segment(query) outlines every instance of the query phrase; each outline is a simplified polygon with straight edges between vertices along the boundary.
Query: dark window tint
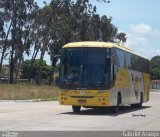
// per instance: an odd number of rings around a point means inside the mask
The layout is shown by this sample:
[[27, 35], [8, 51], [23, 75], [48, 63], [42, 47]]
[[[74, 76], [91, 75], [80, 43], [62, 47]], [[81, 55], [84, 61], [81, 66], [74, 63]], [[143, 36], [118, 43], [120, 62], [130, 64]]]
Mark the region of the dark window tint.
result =
[[121, 49], [116, 49], [117, 56], [117, 60], [119, 65], [119, 67], [125, 67], [125, 62], [124, 51], [120, 50]]
[[146, 59], [134, 54], [130, 53], [126, 51], [120, 50], [122, 49], [113, 48], [112, 51], [112, 55], [113, 59], [114, 59], [112, 63], [117, 65], [119, 67], [128, 68], [126, 69], [134, 70], [136, 71], [149, 73], [149, 61]]
[[127, 52], [125, 52], [125, 60], [126, 68], [131, 69], [131, 54]]
[[62, 59], [60, 75], [60, 87], [63, 88], [75, 89], [79, 88], [96, 89], [104, 89], [108, 88], [109, 84], [110, 72], [110, 50], [105, 48], [64, 48], [62, 52]]

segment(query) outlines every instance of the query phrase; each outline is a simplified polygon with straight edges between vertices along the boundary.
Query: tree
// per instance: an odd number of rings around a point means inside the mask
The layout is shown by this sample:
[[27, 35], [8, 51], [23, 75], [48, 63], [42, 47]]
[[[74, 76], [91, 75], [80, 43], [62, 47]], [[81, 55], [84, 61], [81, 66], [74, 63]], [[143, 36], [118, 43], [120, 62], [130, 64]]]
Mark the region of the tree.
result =
[[121, 32], [119, 33], [117, 33], [115, 38], [117, 39], [119, 43], [122, 42], [126, 42], [126, 38], [127, 40], [126, 35], [126, 34]]
[[1, 51], [2, 50], [1, 54], [2, 53], [0, 61], [0, 74], [1, 72], [2, 67], [4, 56], [5, 58], [5, 53], [7, 49], [7, 42], [9, 31], [10, 31], [11, 23], [10, 23], [7, 33], [5, 31], [5, 27], [4, 29], [5, 23], [6, 21], [7, 23], [9, 15], [7, 14], [6, 13], [4, 9], [4, 5], [5, 5], [4, 1], [1, 1], [0, 4], [0, 41], [1, 39], [0, 46]]
[[[3, 17], [7, 18], [6, 23], [8, 23], [10, 24], [8, 28], [7, 34], [5, 39], [3, 51], [1, 59], [1, 64], [2, 64], [4, 56], [4, 54], [6, 51], [6, 42], [9, 36], [10, 36], [12, 42], [9, 49], [10, 50], [9, 54], [10, 58], [10, 82], [11, 84], [15, 81], [14, 80], [13, 76], [15, 68], [19, 68], [19, 64], [20, 65], [22, 60], [23, 54], [27, 47], [26, 48], [27, 39], [22, 36], [24, 36], [23, 33], [25, 29], [29, 26], [28, 23], [29, 16], [27, 16], [31, 13], [34, 6], [35, 5], [34, 0], [22, 0], [24, 1], [18, 0], [11, 0], [13, 1], [7, 0], [1, 0], [1, 7], [0, 7], [5, 14], [4, 14], [5, 16]], [[19, 63], [18, 67], [15, 66]], [[19, 69], [18, 70], [19, 72]]]
[[156, 56], [152, 58], [150, 62], [150, 69], [151, 79], [160, 79], [160, 56]]
[[[21, 68], [21, 78], [26, 79], [30, 79], [30, 78], [36, 81], [37, 81], [37, 74], [39, 66], [39, 61], [41, 60], [37, 59], [36, 59], [34, 63], [35, 64], [32, 64], [32, 60], [27, 60], [22, 63]], [[50, 76], [51, 66], [47, 65], [45, 60], [44, 62], [43, 60], [42, 67], [42, 79], [44, 79], [48, 80]], [[31, 73], [31, 78], [29, 74], [29, 73]]]

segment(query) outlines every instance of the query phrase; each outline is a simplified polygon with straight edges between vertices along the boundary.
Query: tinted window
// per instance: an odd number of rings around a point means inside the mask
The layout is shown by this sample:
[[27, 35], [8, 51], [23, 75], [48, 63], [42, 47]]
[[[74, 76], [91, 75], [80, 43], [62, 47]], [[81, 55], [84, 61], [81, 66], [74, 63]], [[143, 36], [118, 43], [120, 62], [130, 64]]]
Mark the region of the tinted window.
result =
[[118, 59], [117, 60], [120, 68], [121, 67], [125, 67], [125, 62], [124, 51], [120, 50], [121, 49], [116, 49], [117, 57]]
[[61, 74], [60, 77], [60, 84], [61, 88], [67, 88], [71, 89], [78, 88], [83, 88], [94, 89], [96, 88], [101, 89], [105, 89], [107, 88], [109, 84], [110, 72], [110, 58], [108, 58], [110, 55], [109, 51], [111, 50], [104, 48], [65, 48], [67, 49], [63, 49], [62, 54]]
[[126, 68], [131, 69], [131, 54], [127, 52], [125, 52], [125, 60]]

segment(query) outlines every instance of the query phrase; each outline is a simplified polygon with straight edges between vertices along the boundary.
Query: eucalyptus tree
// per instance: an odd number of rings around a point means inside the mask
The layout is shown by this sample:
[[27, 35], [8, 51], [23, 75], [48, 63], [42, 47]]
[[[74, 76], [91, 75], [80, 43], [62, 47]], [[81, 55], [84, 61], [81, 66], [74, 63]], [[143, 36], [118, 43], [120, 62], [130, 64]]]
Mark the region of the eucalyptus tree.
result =
[[[4, 12], [2, 11], [0, 11], [0, 37], [1, 43], [5, 37], [6, 34], [4, 28], [5, 20], [4, 16]], [[1, 3], [0, 2], [0, 7], [1, 7]], [[1, 9], [1, 8], [0, 8], [0, 9]]]
[[108, 16], [104, 15], [101, 17], [101, 23], [100, 28], [102, 35], [102, 40], [106, 42], [113, 42], [114, 40], [114, 38], [117, 33], [118, 29], [111, 23], [112, 19], [111, 17], [106, 17]]
[[31, 54], [31, 52], [33, 44], [33, 37], [32, 35], [34, 30], [32, 26], [33, 23], [36, 15], [37, 11], [39, 8], [37, 4], [33, 2], [30, 9], [29, 8], [25, 16], [24, 24], [21, 30], [21, 34], [20, 38], [21, 44], [18, 49], [17, 49], [15, 53], [16, 53], [14, 58], [15, 68], [15, 81], [17, 80], [17, 76], [18, 76], [21, 64], [24, 59], [23, 55], [24, 56], [30, 56]]
[[39, 8], [38, 14], [35, 19], [35, 21], [33, 25], [34, 27], [36, 38], [35, 41], [36, 45], [35, 43], [34, 51], [32, 59], [33, 61], [36, 57], [38, 52], [40, 52], [39, 67], [37, 71], [37, 75], [36, 82], [37, 85], [41, 85], [42, 70], [42, 66], [43, 60], [45, 54], [48, 49], [48, 45], [50, 40], [50, 34], [52, 22], [52, 17], [53, 13], [51, 9], [52, 8], [46, 5], [44, 8], [40, 9]]
[[[3, 62], [3, 61], [6, 55], [6, 51], [9, 45], [7, 44], [9, 44], [8, 39], [8, 37], [10, 30], [12, 22], [9, 22], [9, 17], [11, 16], [7, 13], [5, 8], [7, 7], [7, 3], [6, 2], [8, 1], [3, 0], [1, 1], [0, 2], [0, 41], [1, 39], [0, 46], [1, 53], [0, 66], [0, 72], [1, 74], [1, 70]], [[8, 29], [6, 32], [5, 29]], [[8, 26], [9, 23], [9, 28]]]
[[7, 48], [6, 43], [9, 37], [11, 40], [11, 44], [9, 49], [10, 63], [10, 83], [12, 84], [14, 81], [14, 70], [16, 65], [18, 61], [21, 62], [23, 55], [23, 54], [26, 49], [27, 41], [23, 34], [23, 33], [27, 26], [28, 27], [27, 23], [28, 19], [28, 15], [31, 13], [35, 3], [34, 4], [34, 0], [11, 0], [13, 1], [7, 0], [1, 0], [1, 7], [3, 10], [7, 19], [6, 22], [8, 26], [9, 23], [9, 26], [6, 32], [7, 32], [4, 44], [4, 51], [1, 58], [1, 62], [2, 64], [4, 54]]
[[119, 33], [117, 33], [115, 38], [119, 41], [117, 42], [126, 42], [127, 38], [125, 33], [121, 32]]

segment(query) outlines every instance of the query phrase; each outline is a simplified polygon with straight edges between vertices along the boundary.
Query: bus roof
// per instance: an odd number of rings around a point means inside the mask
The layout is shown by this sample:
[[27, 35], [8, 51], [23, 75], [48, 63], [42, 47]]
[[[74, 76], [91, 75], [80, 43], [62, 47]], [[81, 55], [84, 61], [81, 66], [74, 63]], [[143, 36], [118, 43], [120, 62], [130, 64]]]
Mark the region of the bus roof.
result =
[[115, 47], [125, 50], [129, 51], [133, 51], [133, 50], [126, 47], [125, 46], [118, 43], [104, 42], [90, 41], [92, 42], [86, 41], [88, 42], [75, 42], [69, 43], [63, 46], [63, 48], [76, 47], [97, 47], [102, 48], [100, 47], [105, 48], [110, 48]]
[[122, 49], [123, 50], [131, 53], [146, 59], [148, 60], [147, 58], [137, 54], [133, 52], [133, 50], [127, 47], [122, 44], [118, 43], [106, 42], [90, 41], [86, 41], [82, 42], [75, 42], [69, 43], [63, 46], [62, 48], [72, 48], [85, 47], [85, 48], [89, 47], [93, 47], [106, 48], [110, 48], [115, 47], [119, 49]]

